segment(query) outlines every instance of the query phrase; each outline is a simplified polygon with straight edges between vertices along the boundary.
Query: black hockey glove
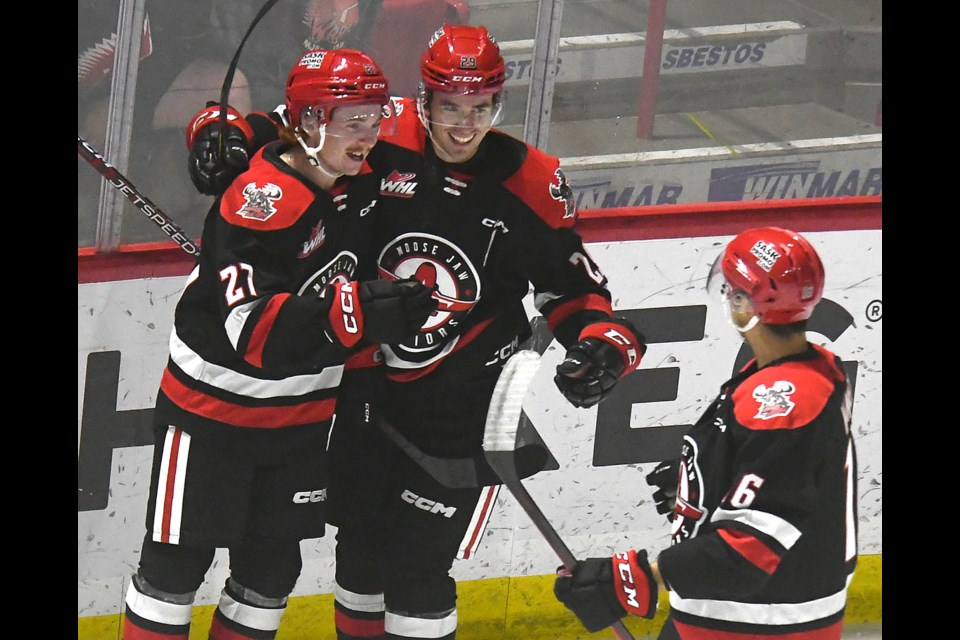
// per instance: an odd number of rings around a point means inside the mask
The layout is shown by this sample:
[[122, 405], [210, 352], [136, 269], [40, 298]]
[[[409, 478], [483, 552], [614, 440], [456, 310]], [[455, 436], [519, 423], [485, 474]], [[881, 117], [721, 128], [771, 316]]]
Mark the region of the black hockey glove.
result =
[[613, 318], [608, 321], [591, 324], [584, 328], [579, 337], [579, 341], [568, 349], [564, 360], [557, 366], [554, 380], [561, 393], [575, 406], [581, 408], [594, 406], [608, 395], [623, 376], [636, 369], [646, 349], [645, 339], [626, 318]]
[[363, 337], [370, 342], [391, 344], [399, 342], [416, 334], [427, 320], [437, 308], [437, 300], [432, 297], [432, 290], [416, 279], [409, 278], [394, 281], [386, 280], [373, 280], [359, 283], [359, 300], [363, 316]]
[[657, 512], [665, 515], [671, 523], [675, 515], [674, 511], [676, 506], [677, 491], [678, 487], [679, 458], [661, 462], [653, 471], [646, 475], [646, 482], [650, 485], [657, 488], [653, 495]]
[[228, 107], [226, 133], [222, 147], [220, 139], [220, 109], [218, 103], [212, 101], [191, 119], [187, 129], [188, 165], [189, 174], [194, 185], [200, 193], [207, 195], [220, 195], [235, 178], [248, 168], [254, 133], [248, 122], [233, 107]]
[[628, 613], [649, 619], [653, 618], [656, 612], [658, 595], [657, 586], [648, 562], [646, 550], [617, 553], [613, 557], [591, 558], [577, 563], [572, 573], [564, 567], [558, 568], [554, 588], [555, 597], [573, 612], [588, 631], [595, 632], [611, 625]]

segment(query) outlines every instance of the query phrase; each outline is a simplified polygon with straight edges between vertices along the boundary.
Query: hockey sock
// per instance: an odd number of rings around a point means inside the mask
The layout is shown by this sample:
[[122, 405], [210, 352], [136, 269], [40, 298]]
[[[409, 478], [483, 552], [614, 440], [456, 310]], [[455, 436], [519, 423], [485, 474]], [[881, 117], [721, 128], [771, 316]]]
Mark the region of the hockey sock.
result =
[[448, 611], [433, 613], [415, 613], [387, 610], [385, 617], [385, 640], [409, 640], [427, 638], [434, 640], [455, 640], [458, 619], [456, 607]]
[[379, 640], [384, 638], [384, 597], [382, 593], [374, 594], [361, 594], [344, 589], [339, 584], [335, 584], [334, 593], [335, 621], [337, 640]]
[[209, 635], [209, 640], [274, 640], [287, 604], [287, 598], [269, 598], [239, 584], [231, 578], [228, 578], [215, 612]]
[[138, 575], [134, 575], [128, 588], [125, 599], [126, 609], [124, 618], [122, 636], [123, 640], [188, 640], [189, 636], [193, 600], [196, 593], [180, 594], [169, 594], [154, 588]]

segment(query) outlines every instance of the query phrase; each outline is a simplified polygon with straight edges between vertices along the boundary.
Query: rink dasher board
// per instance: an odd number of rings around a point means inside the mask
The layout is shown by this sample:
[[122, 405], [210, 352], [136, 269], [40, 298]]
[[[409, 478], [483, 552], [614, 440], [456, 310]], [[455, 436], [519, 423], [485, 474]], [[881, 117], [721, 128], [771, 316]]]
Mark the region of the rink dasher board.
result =
[[577, 209], [587, 209], [709, 202], [772, 200], [850, 196], [882, 196], [882, 134], [864, 135], [702, 148], [561, 158], [561, 167], [573, 191]]
[[[562, 466], [559, 470], [540, 473], [526, 483], [562, 537], [578, 555], [594, 555], [627, 545], [657, 549], [667, 546], [669, 530], [649, 503], [642, 476], [654, 466], [649, 463], [598, 467], [593, 464], [597, 409], [579, 410], [562, 403], [549, 374], [563, 355], [554, 342], [548, 349], [523, 407]], [[78, 440], [97, 434], [80, 432], [85, 398], [106, 397], [119, 417], [152, 408], [165, 360], [174, 307], [186, 276], [78, 284]], [[833, 342], [818, 334], [814, 340], [859, 365], [853, 419], [860, 456], [860, 553], [882, 554], [882, 320], [867, 315], [882, 298], [882, 234], [878, 229], [807, 233], [823, 256], [828, 275], [825, 297], [846, 310], [854, 321]], [[109, 499], [103, 509], [78, 512], [78, 618], [120, 613], [124, 592], [138, 558], [151, 465], [151, 446], [129, 446], [116, 440], [96, 470], [79, 469], [81, 477], [92, 471], [109, 477]], [[710, 263], [728, 235], [624, 242], [593, 242], [587, 247], [610, 279], [615, 309], [684, 309], [708, 304], [703, 285]], [[707, 306], [703, 340], [653, 343], [641, 365], [641, 370], [679, 369], [676, 400], [635, 404], [628, 421], [618, 428], [637, 429], [692, 422], [726, 376], [735, 357], [740, 344], [713, 306]], [[557, 558], [504, 491], [498, 501], [477, 559], [455, 564], [454, 575], [460, 581], [513, 576], [547, 575], [555, 569]], [[333, 586], [333, 536], [303, 543], [304, 569], [293, 596], [331, 593]], [[112, 389], [86, 389], [88, 356], [119, 351], [119, 372]], [[215, 603], [227, 569], [221, 553], [197, 596], [199, 605]]]
[[[807, 38], [803, 25], [789, 20], [691, 28], [680, 30], [664, 30], [660, 74], [664, 75], [769, 68], [806, 64]], [[556, 82], [596, 81], [641, 77], [647, 37], [645, 32], [632, 32], [583, 36], [563, 37], [559, 40]], [[499, 48], [506, 62], [506, 87], [529, 85], [533, 65], [534, 39], [502, 41]]]

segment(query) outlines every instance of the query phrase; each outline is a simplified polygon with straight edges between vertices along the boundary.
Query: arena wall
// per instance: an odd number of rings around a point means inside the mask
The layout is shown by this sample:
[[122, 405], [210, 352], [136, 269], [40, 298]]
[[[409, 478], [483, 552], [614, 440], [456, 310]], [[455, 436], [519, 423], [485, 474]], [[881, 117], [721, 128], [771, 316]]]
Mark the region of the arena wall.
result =
[[[703, 285], [711, 263], [725, 241], [746, 227], [774, 224], [805, 232], [821, 253], [828, 273], [824, 298], [810, 322], [810, 339], [840, 354], [855, 382], [854, 426], [859, 456], [859, 534], [861, 562], [850, 593], [849, 622], [880, 622], [882, 618], [882, 205], [880, 196], [845, 197], [584, 210], [578, 223], [592, 255], [609, 277], [615, 310], [632, 318], [648, 336], [649, 348], [639, 370], [597, 409], [574, 409], [553, 386], [552, 371], [564, 353], [536, 321], [534, 343], [543, 353], [542, 365], [524, 404], [525, 410], [557, 464], [524, 483], [574, 553], [580, 557], [606, 555], [629, 547], [650, 549], [652, 556], [669, 544], [667, 523], [655, 510], [643, 476], [673, 451], [679, 438], [745, 356], [738, 339], [706, 295]], [[185, 253], [170, 243], [129, 247], [105, 256], [82, 249], [78, 252], [78, 639], [118, 638], [125, 590], [138, 561], [151, 463], [150, 417], [165, 360], [174, 307], [191, 265]], [[453, 566], [460, 585], [460, 624], [465, 638], [573, 638], [580, 626], [552, 596], [552, 575], [559, 561], [509, 493], [502, 490], [478, 557]], [[325, 538], [303, 541], [304, 567], [278, 639], [333, 638], [332, 597], [334, 527]], [[204, 637], [226, 572], [226, 555], [220, 551], [198, 595], [192, 639]], [[628, 619], [628, 626], [639, 637], [660, 624], [667, 606], [664, 598], [654, 621]]]

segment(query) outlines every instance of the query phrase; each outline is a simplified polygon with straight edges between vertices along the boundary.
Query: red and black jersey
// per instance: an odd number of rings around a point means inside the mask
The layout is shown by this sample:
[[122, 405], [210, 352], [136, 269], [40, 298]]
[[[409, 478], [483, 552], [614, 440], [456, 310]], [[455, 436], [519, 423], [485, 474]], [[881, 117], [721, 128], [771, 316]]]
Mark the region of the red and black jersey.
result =
[[395, 100], [398, 125], [395, 136], [381, 138], [367, 159], [380, 180], [375, 193], [364, 197], [377, 200], [376, 242], [380, 275], [385, 278], [415, 277], [435, 289], [440, 306], [416, 336], [402, 343], [382, 346], [391, 393], [385, 405], [401, 428], [418, 446], [435, 455], [468, 455], [479, 451], [487, 405], [498, 374], [504, 362], [532, 332], [522, 300], [533, 290], [535, 306], [564, 347], [575, 343], [585, 325], [612, 316], [607, 280], [584, 247], [581, 237], [572, 229], [578, 217], [559, 160], [497, 130], [489, 131], [472, 160], [462, 164], [448, 164], [437, 158], [416, 113], [414, 100]]
[[857, 562], [857, 473], [854, 443], [850, 429], [851, 392], [840, 359], [822, 347], [812, 345], [804, 354], [786, 357], [758, 370], [754, 360], [723, 386], [720, 394], [684, 438], [671, 546], [659, 555], [659, 568], [668, 587], [672, 615], [683, 640], [773, 638], [789, 634], [791, 640], [839, 639], [848, 586]]
[[326, 423], [332, 418], [346, 359], [372, 359], [372, 348], [366, 348], [352, 316], [359, 308], [351, 281], [376, 278], [371, 228], [375, 219], [348, 201], [347, 185], [375, 179], [366, 167], [360, 176], [339, 183], [329, 192], [321, 189], [279, 159], [287, 144], [275, 141], [256, 154], [249, 167], [211, 207], [204, 225], [201, 255], [176, 307], [168, 365], [162, 377], [157, 409], [177, 426], [201, 425], [274, 429]]

